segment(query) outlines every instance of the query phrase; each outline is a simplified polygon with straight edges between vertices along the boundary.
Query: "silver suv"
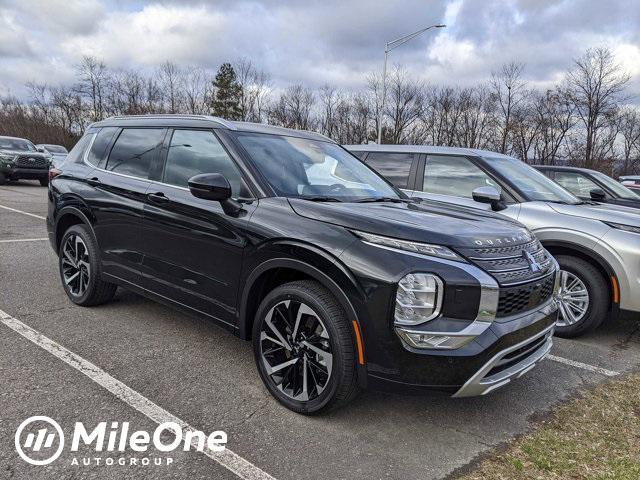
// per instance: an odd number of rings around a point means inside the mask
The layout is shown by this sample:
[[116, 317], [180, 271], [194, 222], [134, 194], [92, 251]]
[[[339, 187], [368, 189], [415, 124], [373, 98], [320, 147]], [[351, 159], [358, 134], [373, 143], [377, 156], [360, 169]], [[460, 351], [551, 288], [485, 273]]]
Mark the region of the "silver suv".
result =
[[556, 257], [562, 270], [559, 300], [560, 314], [556, 330], [557, 334], [568, 337], [579, 335], [598, 326], [608, 317], [615, 317], [621, 312], [632, 312], [636, 317], [640, 311], [640, 217], [634, 209], [582, 201], [522, 161], [489, 151], [446, 147], [382, 145], [355, 145], [345, 147], [411, 196], [485, 210], [492, 210], [518, 220], [534, 232], [545, 248]]

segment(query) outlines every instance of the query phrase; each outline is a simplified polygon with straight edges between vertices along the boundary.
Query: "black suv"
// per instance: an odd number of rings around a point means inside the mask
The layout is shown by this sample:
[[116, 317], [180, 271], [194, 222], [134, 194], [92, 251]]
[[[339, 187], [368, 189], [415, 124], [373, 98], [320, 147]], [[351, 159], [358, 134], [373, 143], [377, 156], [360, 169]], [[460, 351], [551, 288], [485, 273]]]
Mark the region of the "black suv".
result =
[[[318, 134], [257, 124], [230, 122], [207, 116], [144, 116], [111, 118], [92, 125], [51, 179], [47, 222], [51, 243], [58, 255], [62, 283], [71, 301], [86, 307], [111, 300], [118, 285], [191, 313], [209, 318], [252, 343], [259, 373], [269, 391], [289, 409], [308, 414], [349, 402], [363, 386], [388, 387], [398, 390], [440, 388], [460, 396], [481, 395], [505, 384], [532, 368], [550, 350], [557, 309], [553, 297], [557, 265], [530, 233], [518, 223], [496, 215], [410, 199], [332, 140]], [[535, 286], [527, 279], [540, 276], [540, 268], [546, 272]], [[505, 287], [501, 280], [514, 275], [518, 278]]]
[[599, 202], [635, 208], [640, 208], [640, 197], [636, 193], [617, 181], [601, 172], [589, 169], [583, 168], [564, 166], [533, 166], [538, 170], [570, 192], [582, 200]]
[[48, 155], [38, 151], [33, 143], [25, 139], [14, 137], [0, 136], [0, 185], [5, 184], [9, 180], [29, 179], [38, 180], [42, 186], [46, 186], [48, 182], [50, 161]]

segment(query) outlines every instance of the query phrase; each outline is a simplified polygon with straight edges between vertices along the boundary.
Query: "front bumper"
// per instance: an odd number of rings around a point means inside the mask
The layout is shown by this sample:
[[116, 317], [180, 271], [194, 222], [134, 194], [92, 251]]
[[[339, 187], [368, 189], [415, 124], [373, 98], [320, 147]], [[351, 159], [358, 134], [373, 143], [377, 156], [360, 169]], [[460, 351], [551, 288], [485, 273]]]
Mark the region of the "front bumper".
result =
[[552, 345], [552, 337], [557, 317], [557, 309], [553, 300], [534, 310], [521, 315], [495, 322], [483, 333], [462, 348], [453, 350], [419, 349], [411, 348], [405, 342], [394, 351], [395, 363], [394, 368], [381, 371], [375, 369], [376, 365], [369, 364], [368, 384], [371, 388], [389, 391], [416, 392], [427, 390], [439, 390], [451, 393], [457, 397], [483, 395], [509, 383], [532, 369], [549, 351]]
[[7, 167], [0, 170], [8, 178], [13, 180], [24, 179], [29, 179], [38, 180], [48, 178], [49, 173], [48, 169], [41, 169], [43, 168], [34, 169], [14, 167]]
[[554, 323], [533, 337], [525, 340], [506, 349], [497, 354], [492, 358], [452, 396], [457, 397], [482, 396], [509, 383], [514, 379], [519, 378], [532, 369], [548, 354], [553, 344]]

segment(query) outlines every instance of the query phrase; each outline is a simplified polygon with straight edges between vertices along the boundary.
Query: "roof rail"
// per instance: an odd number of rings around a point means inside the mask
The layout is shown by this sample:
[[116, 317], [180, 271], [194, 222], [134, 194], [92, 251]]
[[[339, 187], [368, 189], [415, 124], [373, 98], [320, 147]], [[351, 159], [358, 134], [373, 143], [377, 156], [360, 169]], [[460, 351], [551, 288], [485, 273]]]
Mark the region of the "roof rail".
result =
[[232, 123], [222, 118], [207, 115], [189, 114], [142, 114], [140, 115], [117, 115], [106, 118], [105, 120], [118, 119], [130, 119], [143, 118], [174, 119], [178, 118], [187, 119], [198, 119], [212, 121], [217, 123], [229, 129], [236, 129]]

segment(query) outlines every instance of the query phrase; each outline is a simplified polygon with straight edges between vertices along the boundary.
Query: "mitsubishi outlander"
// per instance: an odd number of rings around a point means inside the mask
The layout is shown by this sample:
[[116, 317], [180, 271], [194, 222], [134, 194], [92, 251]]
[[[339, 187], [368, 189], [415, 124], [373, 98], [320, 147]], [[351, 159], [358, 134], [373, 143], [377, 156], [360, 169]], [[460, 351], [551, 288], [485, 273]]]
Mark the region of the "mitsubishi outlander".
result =
[[164, 116], [115, 117], [91, 125], [63, 163], [51, 171], [47, 224], [51, 243], [58, 256], [61, 283], [71, 302], [86, 307], [108, 302], [120, 286], [192, 314], [205, 317], [252, 342], [258, 373], [271, 394], [292, 411], [311, 414], [347, 403], [364, 387], [404, 390], [442, 389], [458, 397], [486, 394], [531, 370], [550, 350], [557, 311], [553, 296], [558, 282], [556, 262], [524, 226], [508, 218], [409, 198], [329, 138], [317, 134], [257, 124], [231, 122], [208, 116]]

